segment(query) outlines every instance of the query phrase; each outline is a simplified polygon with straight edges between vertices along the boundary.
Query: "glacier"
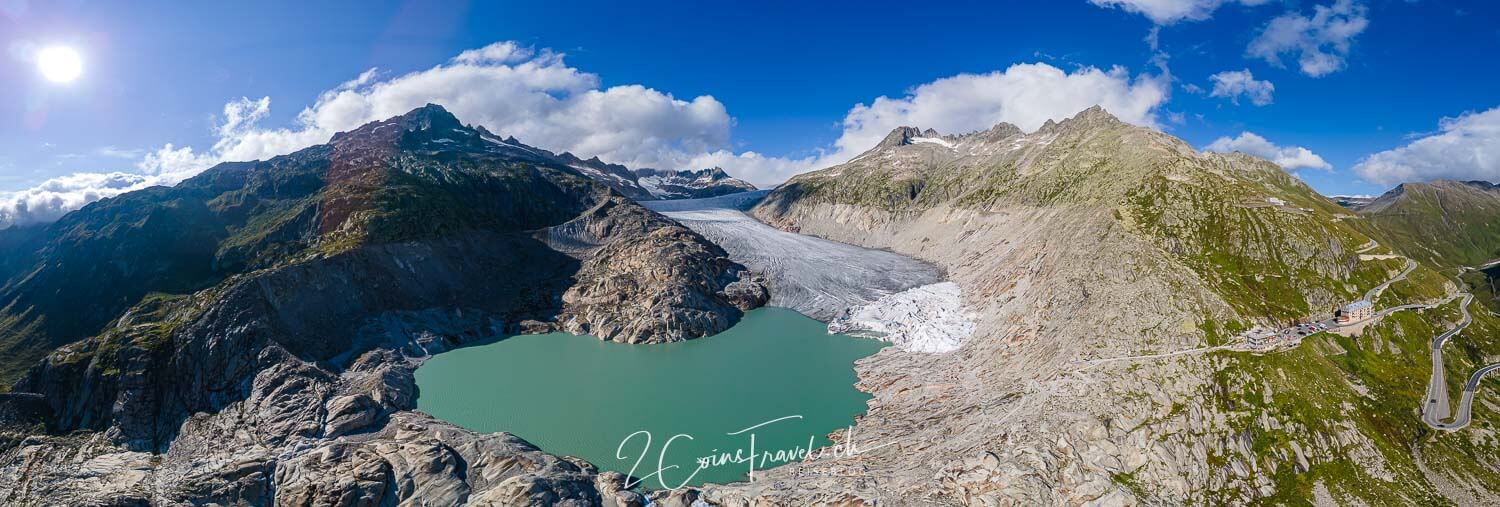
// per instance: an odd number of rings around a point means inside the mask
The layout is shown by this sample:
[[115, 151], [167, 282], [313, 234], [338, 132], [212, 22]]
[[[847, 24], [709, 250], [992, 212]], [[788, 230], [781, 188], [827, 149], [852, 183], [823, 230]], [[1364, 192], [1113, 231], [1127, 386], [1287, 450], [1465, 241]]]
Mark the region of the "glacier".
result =
[[953, 282], [939, 282], [910, 289], [883, 297], [869, 304], [850, 308], [828, 324], [829, 332], [878, 339], [890, 342], [896, 346], [912, 352], [941, 353], [957, 350], [963, 339], [973, 334], [975, 327], [972, 316], [963, 310], [960, 286]]
[[889, 341], [907, 350], [939, 353], [956, 348], [961, 339], [973, 332], [973, 324], [962, 311], [958, 285], [942, 281], [938, 268], [907, 256], [779, 230], [760, 222], [744, 213], [769, 192], [763, 190], [710, 198], [646, 202], [642, 204], [677, 221], [724, 248], [733, 260], [766, 277], [772, 294], [768, 305], [792, 309], [823, 322], [831, 322], [830, 331]]

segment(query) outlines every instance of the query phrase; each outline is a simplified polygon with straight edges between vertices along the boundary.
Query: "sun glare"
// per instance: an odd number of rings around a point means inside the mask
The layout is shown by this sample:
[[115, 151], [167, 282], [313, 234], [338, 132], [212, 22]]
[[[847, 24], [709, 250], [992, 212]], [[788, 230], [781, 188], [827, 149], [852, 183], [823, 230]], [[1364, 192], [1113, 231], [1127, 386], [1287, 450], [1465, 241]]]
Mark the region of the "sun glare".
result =
[[81, 57], [74, 49], [64, 46], [54, 46], [43, 49], [37, 53], [37, 62], [40, 73], [50, 81], [58, 83], [67, 83], [73, 81], [82, 73], [83, 65]]

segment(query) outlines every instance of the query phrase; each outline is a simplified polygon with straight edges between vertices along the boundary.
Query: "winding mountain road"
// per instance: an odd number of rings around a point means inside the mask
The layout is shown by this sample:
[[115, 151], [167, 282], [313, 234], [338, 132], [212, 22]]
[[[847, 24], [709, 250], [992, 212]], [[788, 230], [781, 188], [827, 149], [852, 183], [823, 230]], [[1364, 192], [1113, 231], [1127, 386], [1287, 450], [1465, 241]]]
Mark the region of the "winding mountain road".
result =
[[[1473, 320], [1468, 308], [1473, 298], [1472, 294], [1465, 293], [1461, 304], [1462, 318], [1458, 325], [1434, 338], [1432, 345], [1432, 373], [1429, 380], [1426, 399], [1422, 409], [1422, 419], [1424, 423], [1435, 429], [1455, 431], [1465, 427], [1471, 422], [1472, 402], [1480, 382], [1485, 375], [1500, 369], [1500, 363], [1484, 366], [1474, 372], [1463, 387], [1456, 415], [1451, 414], [1450, 410], [1442, 352], [1443, 345], [1451, 338], [1467, 327]], [[1444, 423], [1451, 415], [1453, 420]]]
[[[1500, 369], [1500, 363], [1485, 366], [1477, 370], [1464, 385], [1456, 415], [1451, 411], [1452, 407], [1449, 401], [1442, 351], [1443, 344], [1469, 326], [1473, 319], [1468, 307], [1473, 300], [1473, 294], [1466, 291], [1451, 296], [1436, 304], [1409, 304], [1383, 309], [1367, 320], [1377, 319], [1397, 311], [1431, 308], [1444, 305], [1461, 295], [1461, 320], [1456, 326], [1435, 337], [1431, 344], [1431, 373], [1422, 410], [1422, 421], [1432, 428], [1450, 431], [1455, 431], [1466, 427], [1471, 421], [1472, 402], [1479, 383], [1485, 375]], [[1405, 268], [1400, 274], [1366, 292], [1363, 300], [1371, 301], [1392, 284], [1407, 277], [1415, 268], [1418, 263], [1407, 257]]]
[[1442, 355], [1442, 346], [1451, 338], [1465, 328], [1472, 320], [1467, 307], [1473, 296], [1466, 294], [1461, 304], [1462, 318], [1458, 325], [1434, 338], [1432, 343], [1431, 372], [1427, 389], [1426, 399], [1422, 412], [1423, 422], [1434, 428], [1443, 429], [1457, 429], [1468, 423], [1467, 405], [1461, 403], [1460, 410], [1462, 425], [1454, 426], [1458, 420], [1453, 423], [1443, 423], [1442, 420], [1449, 418], [1451, 414], [1446, 384], [1445, 370]]
[[[1435, 308], [1462, 297], [1461, 307], [1462, 317], [1457, 325], [1434, 338], [1431, 345], [1432, 359], [1430, 376], [1425, 400], [1421, 409], [1421, 420], [1431, 428], [1448, 431], [1455, 431], [1466, 427], [1471, 421], [1473, 399], [1480, 383], [1486, 375], [1500, 370], [1500, 363], [1487, 365], [1476, 370], [1466, 382], [1462, 389], [1456, 415], [1451, 411], [1452, 407], [1449, 402], [1442, 352], [1443, 345], [1470, 325], [1472, 318], [1469, 307], [1475, 297], [1467, 291], [1452, 295], [1439, 302], [1427, 304], [1419, 303], [1401, 305], [1380, 310], [1367, 319], [1334, 327], [1354, 326], [1378, 319], [1395, 312], [1408, 310]], [[1074, 372], [1080, 372], [1098, 365], [1118, 361], [1155, 359], [1223, 350], [1240, 350], [1234, 346], [1222, 345], [1189, 349], [1165, 353], [1098, 359], [1076, 362], [1087, 365]], [[1401, 273], [1366, 292], [1364, 299], [1370, 302], [1392, 284], [1405, 278], [1418, 266], [1414, 260], [1407, 258], [1406, 267]], [[1500, 263], [1498, 259], [1478, 268], [1482, 269]]]
[[1375, 297], [1377, 297], [1387, 288], [1392, 284], [1396, 282], [1404, 279], [1417, 267], [1417, 263], [1413, 260], [1407, 257], [1405, 269], [1402, 272], [1383, 283], [1367, 291], [1364, 296], [1363, 300], [1373, 302]]

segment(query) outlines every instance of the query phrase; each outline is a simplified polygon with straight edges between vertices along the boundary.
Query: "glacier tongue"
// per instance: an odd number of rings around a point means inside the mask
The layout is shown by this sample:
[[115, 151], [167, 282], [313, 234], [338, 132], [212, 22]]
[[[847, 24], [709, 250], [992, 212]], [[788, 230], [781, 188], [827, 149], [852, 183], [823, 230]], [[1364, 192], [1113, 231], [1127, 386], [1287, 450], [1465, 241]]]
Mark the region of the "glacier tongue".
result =
[[891, 342], [907, 351], [938, 353], [956, 350], [963, 339], [973, 334], [975, 326], [970, 316], [963, 311], [959, 285], [941, 280], [937, 269], [914, 259], [886, 251], [870, 249], [774, 229], [740, 212], [756, 203], [769, 191], [757, 191], [703, 199], [645, 202], [649, 208], [673, 218], [724, 248], [732, 258], [770, 279], [771, 305], [793, 309], [817, 320], [829, 322], [828, 331]]
[[940, 281], [940, 272], [933, 266], [893, 252], [870, 249], [779, 230], [755, 220], [738, 209], [748, 208], [764, 195], [762, 191], [728, 195], [715, 198], [668, 201], [650, 201], [642, 204], [679, 222], [724, 248], [733, 260], [768, 278], [771, 294], [769, 305], [792, 309], [817, 320], [827, 322], [851, 308], [861, 307], [891, 294]]
[[958, 349], [962, 340], [974, 333], [975, 325], [970, 315], [963, 311], [960, 288], [955, 282], [941, 282], [913, 288], [883, 297], [870, 304], [849, 309], [828, 324], [829, 333], [841, 333], [883, 340], [909, 351], [933, 353], [949, 352]]

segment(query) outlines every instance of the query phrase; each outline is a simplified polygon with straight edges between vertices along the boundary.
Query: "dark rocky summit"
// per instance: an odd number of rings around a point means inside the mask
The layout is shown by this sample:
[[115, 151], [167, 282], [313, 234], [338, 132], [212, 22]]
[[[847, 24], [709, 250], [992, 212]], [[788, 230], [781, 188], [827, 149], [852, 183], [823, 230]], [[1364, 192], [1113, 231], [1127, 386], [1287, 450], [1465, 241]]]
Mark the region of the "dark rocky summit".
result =
[[507, 434], [477, 435], [415, 412], [414, 367], [429, 355], [476, 340], [521, 331], [567, 330], [630, 343], [678, 341], [721, 332], [768, 298], [764, 286], [716, 245], [571, 168], [553, 155], [463, 124], [440, 107], [431, 105], [336, 136], [329, 143], [266, 161], [222, 164], [176, 187], [150, 189], [95, 203], [44, 229], [0, 234], [0, 240], [28, 246], [6, 254], [0, 336], [7, 357], [41, 357], [0, 402], [0, 501], [9, 504], [202, 504], [392, 505], [420, 498], [424, 504], [593, 505], [633, 496], [583, 461], [553, 456]]

